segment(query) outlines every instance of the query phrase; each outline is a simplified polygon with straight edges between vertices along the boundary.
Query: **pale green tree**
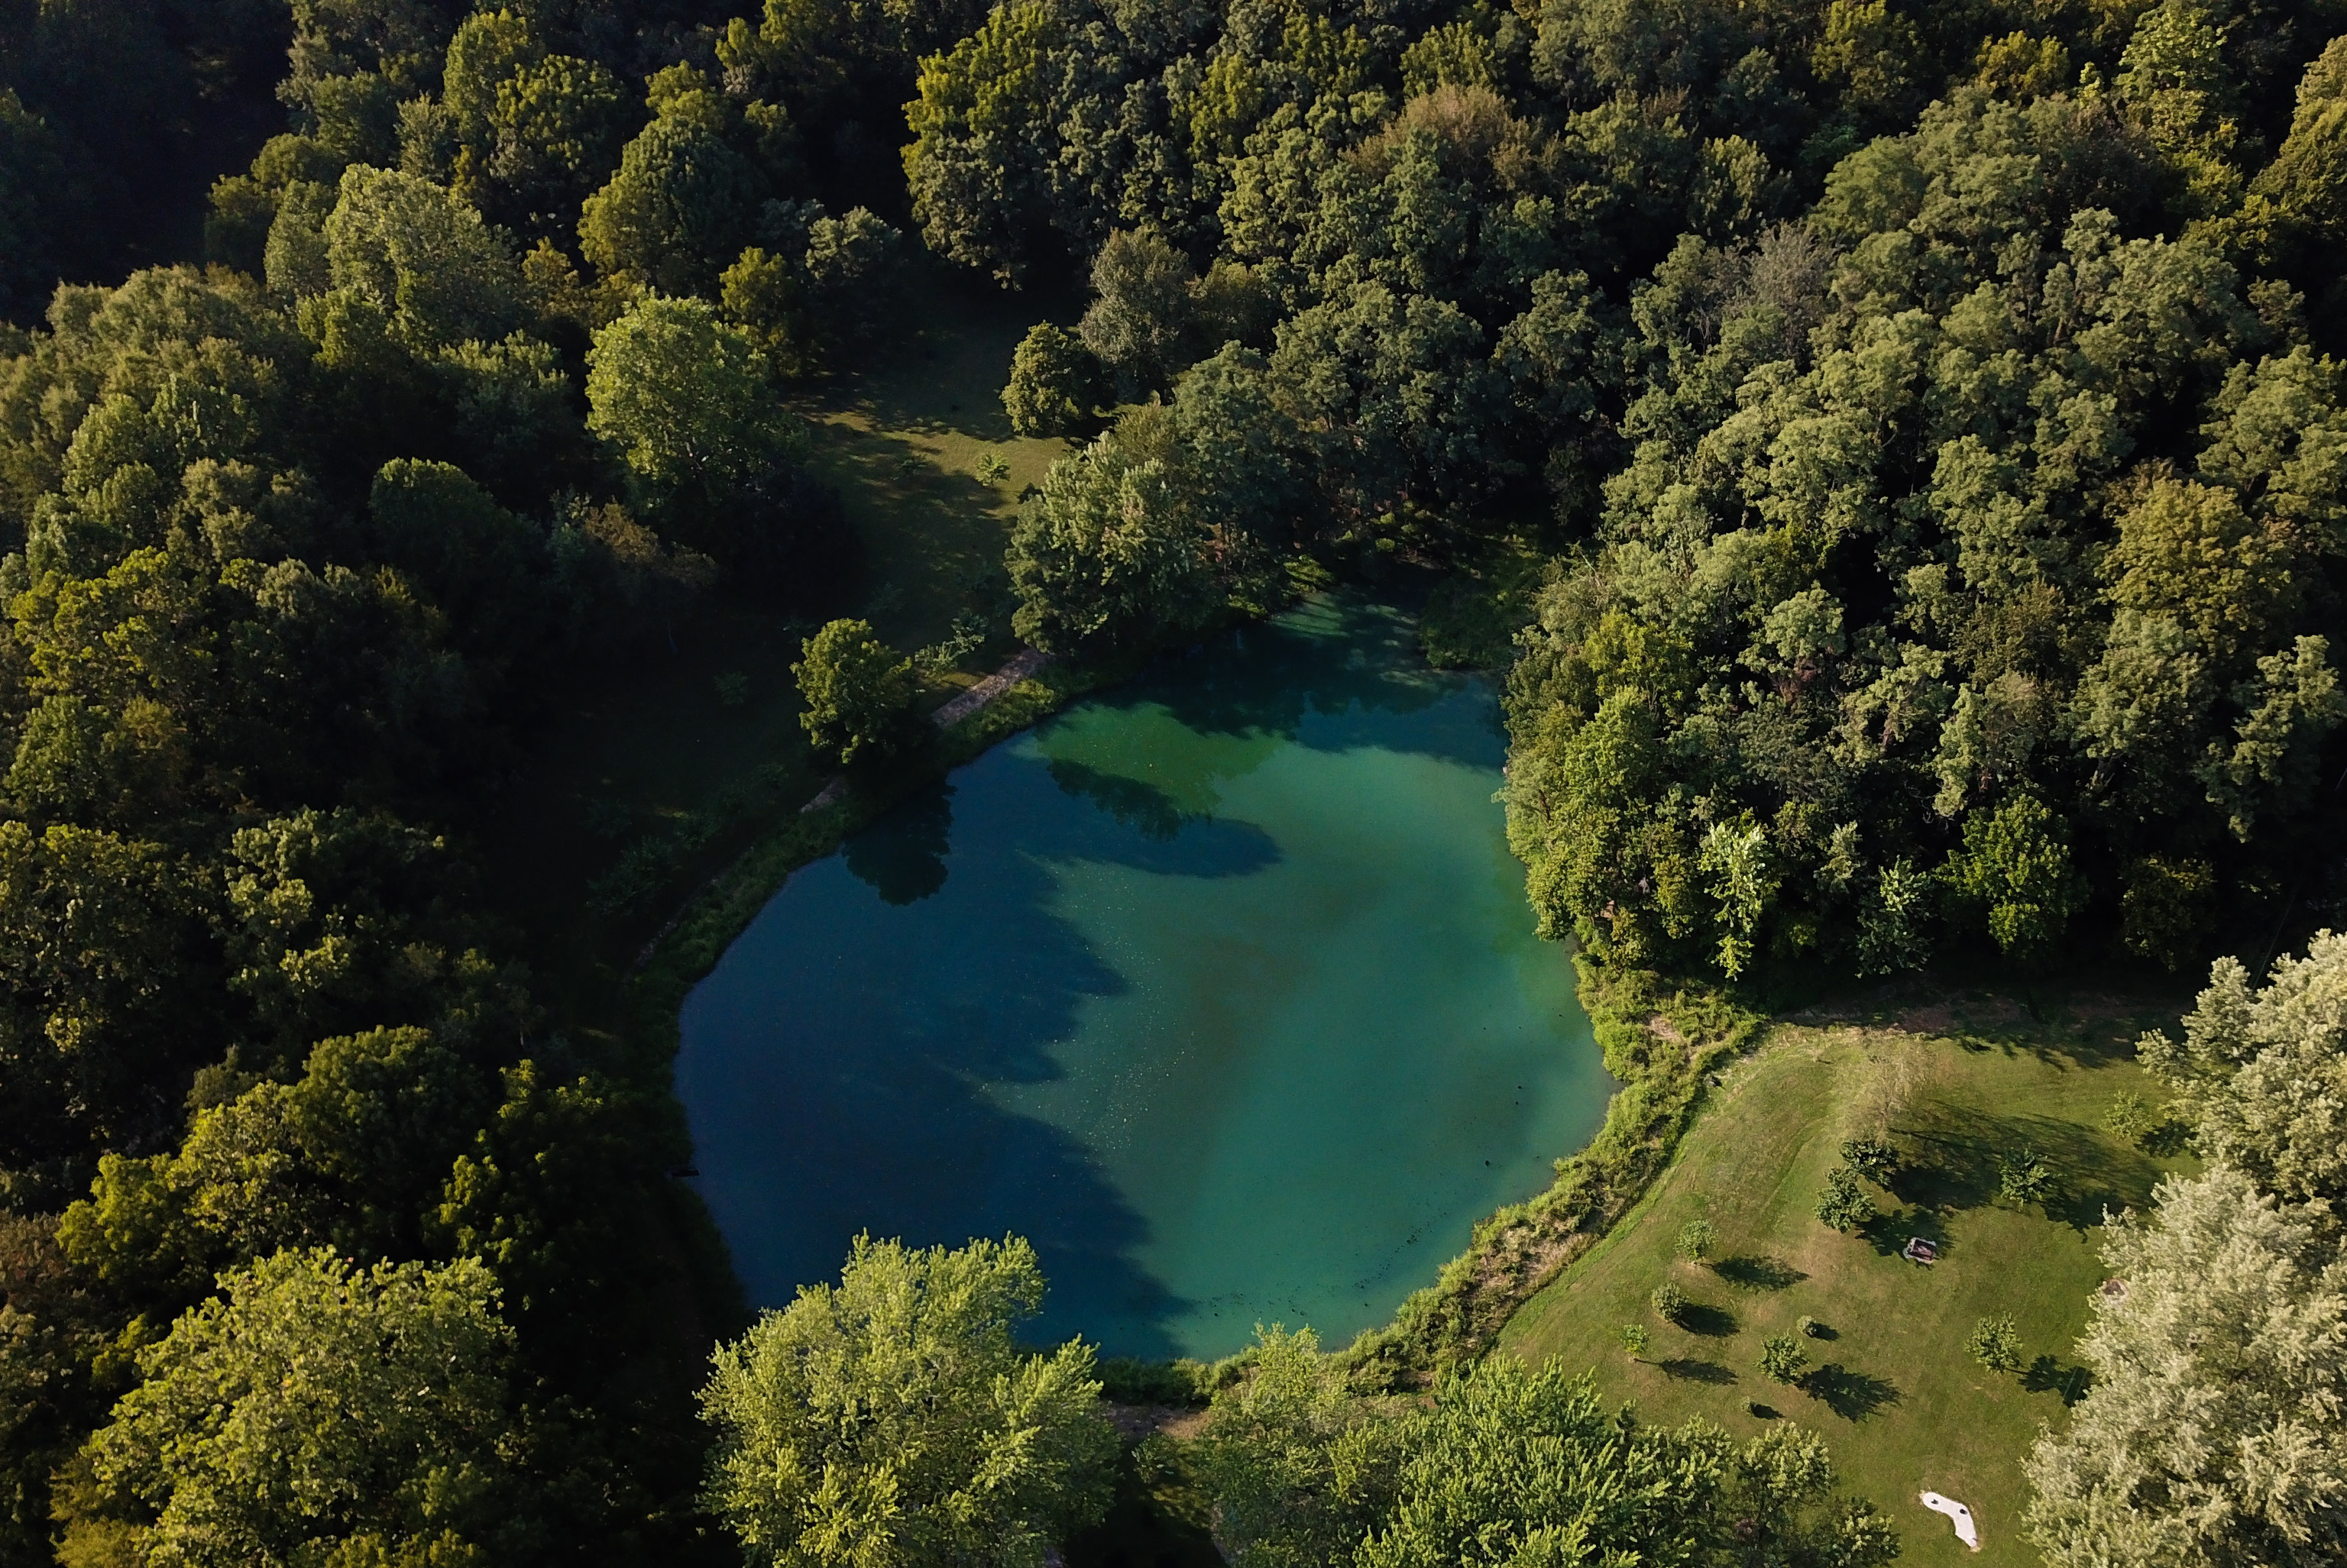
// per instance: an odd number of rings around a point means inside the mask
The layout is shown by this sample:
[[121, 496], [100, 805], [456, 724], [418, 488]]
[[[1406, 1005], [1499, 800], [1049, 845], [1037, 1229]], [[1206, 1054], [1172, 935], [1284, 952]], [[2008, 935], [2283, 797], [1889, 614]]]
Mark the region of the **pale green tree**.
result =
[[704, 1502], [739, 1538], [750, 1563], [806, 1568], [948, 1563], [986, 1568], [1037, 1568], [1052, 1544], [1105, 1508], [1107, 1470], [1117, 1439], [1094, 1409], [1099, 1394], [1092, 1349], [1074, 1339], [1046, 1354], [1020, 1351], [1012, 1334], [1040, 1308], [1045, 1284], [1031, 1247], [1019, 1239], [922, 1250], [859, 1237], [837, 1284], [805, 1287], [790, 1308], [766, 1313], [743, 1339], [721, 1346], [701, 1399], [702, 1416], [716, 1431]]
[[2296, 1203], [2347, 1200], [2347, 935], [2324, 932], [2313, 937], [2302, 959], [2285, 955], [2275, 963], [2264, 988], [2251, 986], [2246, 969], [2234, 958], [2218, 959], [2194, 1012], [2184, 1018], [2181, 1043], [2159, 1032], [2145, 1035], [2138, 1047], [2143, 1063], [2176, 1092], [2172, 1108], [2194, 1124], [2196, 1143], [2205, 1156], [2250, 1174], [2266, 1189]]
[[2277, 1201], [2243, 1172], [2219, 1165], [2198, 1177], [2165, 1182], [2153, 1217], [2116, 1218], [2105, 1239], [2106, 1266], [2125, 1288], [2096, 1296], [2094, 1319], [2077, 1348], [2096, 1380], [2062, 1433], [2042, 1436], [2024, 1464], [2034, 1492], [2026, 1516], [2029, 1532], [2054, 1568], [2313, 1568], [2347, 1559], [2347, 1270], [2328, 1211]]
[[506, 1363], [512, 1346], [488, 1272], [477, 1261], [355, 1267], [323, 1250], [280, 1253], [222, 1278], [223, 1294], [182, 1316], [161, 1340], [138, 1354], [144, 1382], [123, 1399], [82, 1451], [87, 1477], [67, 1510], [67, 1543], [117, 1542], [126, 1560], [198, 1568], [263, 1568], [318, 1562], [366, 1544], [453, 1563], [490, 1561], [528, 1547], [533, 1533], [512, 1492]]

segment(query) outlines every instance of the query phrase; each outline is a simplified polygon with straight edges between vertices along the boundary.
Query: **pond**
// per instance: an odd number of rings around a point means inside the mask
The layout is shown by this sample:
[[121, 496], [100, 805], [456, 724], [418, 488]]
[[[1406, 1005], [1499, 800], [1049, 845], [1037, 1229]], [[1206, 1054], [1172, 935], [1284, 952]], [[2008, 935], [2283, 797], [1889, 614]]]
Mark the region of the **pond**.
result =
[[1219, 1357], [1245, 1346], [1257, 1322], [1314, 1327], [1331, 1347], [1381, 1321], [1465, 1244], [1476, 1218], [1545, 1186], [1552, 1161], [1586, 1141], [1612, 1089], [1576, 998], [1568, 952], [1537, 940], [1495, 802], [1505, 744], [1491, 682], [1425, 667], [1409, 617], [1389, 606], [1337, 596], [1223, 637], [995, 748], [788, 881], [684, 1003], [676, 1079], [693, 1134], [700, 1186], [755, 1303], [784, 1305], [799, 1284], [833, 1278], [858, 1231], [928, 1246], [1016, 1232], [1035, 1243], [1051, 1286], [1037, 1339], [1079, 1333], [1114, 1354]]

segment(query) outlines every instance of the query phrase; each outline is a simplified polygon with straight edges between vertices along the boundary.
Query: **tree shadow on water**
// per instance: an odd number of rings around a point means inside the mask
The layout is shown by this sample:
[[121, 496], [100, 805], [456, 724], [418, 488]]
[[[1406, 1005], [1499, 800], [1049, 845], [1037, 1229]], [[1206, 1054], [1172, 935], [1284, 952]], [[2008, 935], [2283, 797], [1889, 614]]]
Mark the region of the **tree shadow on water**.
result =
[[1367, 745], [1497, 769], [1506, 747], [1495, 703], [1449, 703], [1476, 678], [1429, 669], [1418, 647], [1415, 622], [1408, 616], [1365, 595], [1348, 592], [1326, 595], [1269, 622], [1235, 629], [1161, 660], [1123, 692], [1121, 700], [1158, 702], [1185, 727], [1205, 735], [1271, 734], [1320, 750], [1343, 750]]
[[1279, 859], [1269, 837], [1247, 824], [1192, 820], [1163, 839], [1147, 811], [1126, 822], [1105, 811], [1074, 810], [1046, 770], [1009, 749], [996, 751], [861, 834], [839, 855], [795, 872], [686, 1003], [675, 1082], [691, 1120], [701, 1186], [754, 1301], [781, 1307], [804, 1285], [835, 1278], [853, 1237], [865, 1233], [927, 1247], [1018, 1233], [1035, 1244], [1051, 1288], [1042, 1318], [1021, 1333], [1040, 1342], [1079, 1332], [1115, 1352], [1162, 1359], [1183, 1350], [1173, 1326], [1194, 1308], [1138, 1260], [1151, 1227], [1079, 1132], [1022, 1109], [1021, 1090], [1066, 1077], [1058, 1052], [1077, 1034], [1087, 1005], [1125, 993], [1129, 983], [1060, 911], [1058, 862], [1099, 860], [1174, 876], [1243, 876]]
[[943, 889], [948, 876], [946, 859], [950, 848], [952, 786], [941, 779], [893, 809], [866, 830], [850, 838], [843, 847], [842, 861], [851, 873], [875, 890], [886, 903], [903, 906], [928, 897]]

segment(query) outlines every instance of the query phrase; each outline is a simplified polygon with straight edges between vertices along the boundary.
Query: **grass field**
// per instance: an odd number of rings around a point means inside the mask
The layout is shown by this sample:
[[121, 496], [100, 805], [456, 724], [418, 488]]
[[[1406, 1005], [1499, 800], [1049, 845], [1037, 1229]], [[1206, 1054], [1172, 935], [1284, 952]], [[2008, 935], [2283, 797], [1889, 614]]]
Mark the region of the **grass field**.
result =
[[[2084, 994], [2041, 1002], [2035, 1015], [2010, 1001], [1976, 993], [1965, 999], [1816, 1013], [1778, 1026], [1760, 1049], [1729, 1071], [1671, 1167], [1635, 1212], [1509, 1323], [1501, 1347], [1521, 1356], [1594, 1367], [1602, 1390], [1661, 1422], [1702, 1417], [1740, 1435], [1759, 1432], [1774, 1413], [1825, 1433], [1848, 1487], [1882, 1505], [1901, 1530], [1906, 1563], [2001, 1568], [2039, 1561], [2019, 1530], [2022, 1456], [2042, 1425], [2058, 1425], [2083, 1374], [2071, 1351], [2102, 1274], [2097, 1247], [2105, 1207], [2145, 1207], [2166, 1163], [2102, 1131], [2101, 1115], [2120, 1091], [2144, 1087], [2130, 1045], [2143, 1029], [2174, 1022], [2173, 1006]], [[1883, 1217], [1860, 1236], [1829, 1231], [1810, 1212], [1844, 1138], [1887, 1131], [1903, 1158], [1888, 1188], [1868, 1187]], [[1771, 1381], [1757, 1367], [1764, 1338], [1792, 1333], [1804, 1315], [1825, 1326], [1826, 1337], [1803, 1339], [1813, 1374], [1797, 1388]], [[1990, 1372], [1968, 1355], [1964, 1342], [1983, 1316], [2014, 1318], [2028, 1367], [2020, 1374]], [[2027, 1146], [2055, 1167], [2055, 1186], [2044, 1205], [2017, 1209], [1999, 1198], [2000, 1160]], [[1975, 1557], [1916, 1498], [1927, 1487], [1967, 1502], [1980, 1522], [1983, 1550]], [[1701, 1217], [1715, 1226], [1719, 1241], [1704, 1265], [1675, 1255], [1681, 1227]], [[1677, 1327], [1658, 1319], [1648, 1294], [1669, 1278], [1697, 1305]], [[1942, 1260], [1929, 1268], [1905, 1262], [1898, 1249], [1917, 1233], [1941, 1244]], [[1654, 1337], [1645, 1360], [1633, 1364], [1620, 1344], [1622, 1324], [1645, 1322]]]

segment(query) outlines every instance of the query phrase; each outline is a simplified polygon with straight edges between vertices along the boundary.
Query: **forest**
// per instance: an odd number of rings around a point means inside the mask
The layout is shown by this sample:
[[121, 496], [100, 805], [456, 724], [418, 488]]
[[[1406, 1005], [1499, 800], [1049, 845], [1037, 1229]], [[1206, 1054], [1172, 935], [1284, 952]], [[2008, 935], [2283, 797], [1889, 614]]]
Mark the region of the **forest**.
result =
[[[1138, 1463], [1098, 1420], [1092, 1351], [1019, 1345], [1042, 1280], [1021, 1242], [948, 1253], [861, 1246], [840, 1282], [737, 1331], [705, 1222], [671, 1176], [691, 1159], [660, 1027], [580, 1016], [528, 966], [511, 891], [483, 875], [478, 840], [555, 693], [595, 688], [720, 603], [832, 621], [859, 566], [796, 392], [896, 352], [908, 294], [962, 278], [1037, 303], [1000, 396], [1013, 428], [1072, 444], [1020, 504], [995, 634], [1071, 660], [1132, 660], [1336, 582], [1434, 577], [1432, 651], [1505, 673], [1508, 826], [1538, 927], [1604, 969], [1769, 999], [1952, 962], [2034, 979], [2092, 965], [2210, 985], [2183, 1032], [2143, 1052], [2208, 1165], [2116, 1234], [2136, 1285], [2085, 1349], [2104, 1381], [2032, 1461], [2032, 1538], [2053, 1564], [2325, 1563], [2347, 1550], [2347, 1268], [2332, 1205], [2343, 1200], [2347, 871], [2341, 609], [2347, 534], [2347, 5], [2328, 0], [767, 0], [761, 15], [674, 0], [17, 0], [0, 14], [0, 1563], [381, 1566], [557, 1562], [1037, 1564]], [[1192, 1468], [1232, 1560], [1253, 1564], [1880, 1563], [1897, 1545], [1804, 1432], [1746, 1443], [1606, 1410], [1572, 1371], [1396, 1354], [1347, 1363], [1276, 1333], [1219, 1382]], [[910, 694], [903, 662], [835, 626], [806, 677], [818, 746], [850, 767], [882, 768]]]

